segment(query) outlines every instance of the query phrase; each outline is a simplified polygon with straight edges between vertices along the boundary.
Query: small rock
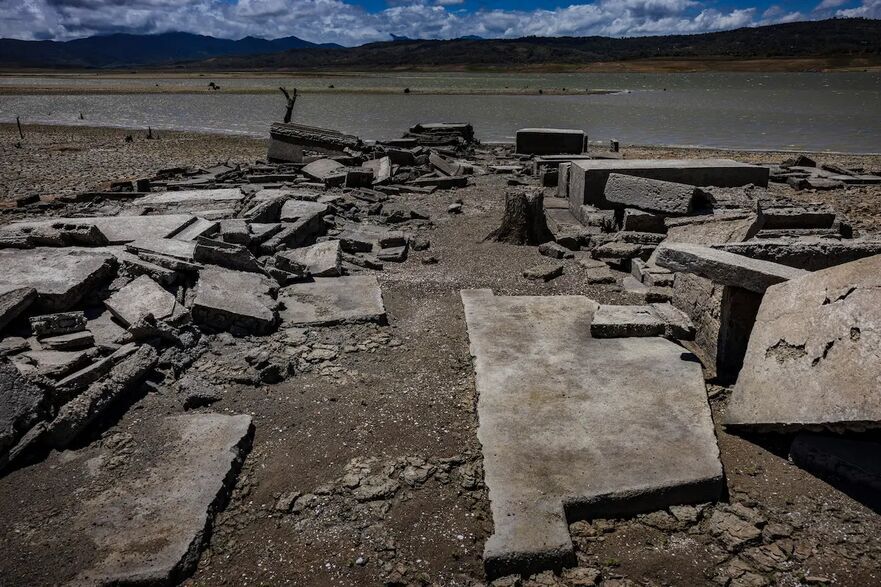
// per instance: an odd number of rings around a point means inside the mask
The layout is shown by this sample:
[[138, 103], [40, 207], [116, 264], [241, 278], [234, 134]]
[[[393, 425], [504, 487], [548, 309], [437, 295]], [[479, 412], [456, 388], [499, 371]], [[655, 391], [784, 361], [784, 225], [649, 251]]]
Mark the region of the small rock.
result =
[[528, 279], [533, 280], [542, 280], [546, 282], [562, 275], [564, 268], [562, 264], [556, 264], [552, 265], [542, 265], [533, 267], [524, 271], [523, 276]]
[[557, 259], [572, 258], [574, 257], [574, 253], [568, 249], [555, 242], [548, 242], [539, 245], [538, 250], [541, 255]]
[[287, 513], [291, 512], [295, 502], [301, 496], [301, 492], [289, 492], [281, 495], [273, 507], [277, 511]]
[[462, 211], [462, 204], [460, 203], [453, 203], [448, 206], [447, 211], [448, 213], [453, 214], [460, 214]]

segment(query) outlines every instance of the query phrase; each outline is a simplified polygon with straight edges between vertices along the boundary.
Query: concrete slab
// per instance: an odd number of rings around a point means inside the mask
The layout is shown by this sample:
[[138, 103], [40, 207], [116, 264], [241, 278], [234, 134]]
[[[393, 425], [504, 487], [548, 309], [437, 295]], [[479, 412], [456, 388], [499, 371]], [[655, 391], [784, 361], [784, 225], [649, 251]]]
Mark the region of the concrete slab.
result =
[[322, 203], [300, 200], [291, 199], [284, 202], [280, 214], [280, 222], [294, 222], [302, 220], [308, 220], [322, 217], [328, 210], [328, 206]]
[[871, 256], [881, 254], [881, 240], [846, 240], [819, 238], [799, 239], [752, 239], [748, 241], [713, 245], [714, 248], [756, 259], [764, 260], [810, 271], [816, 271]]
[[280, 289], [279, 300], [286, 307], [280, 311], [280, 319], [287, 325], [331, 325], [345, 323], [376, 322], [384, 323], [386, 318], [381, 289], [375, 276], [369, 275], [358, 275], [327, 279], [317, 279], [313, 282], [296, 284]]
[[684, 243], [662, 243], [658, 248], [654, 257], [656, 264], [672, 271], [692, 273], [724, 285], [743, 288], [756, 293], [763, 293], [769, 286], [806, 275], [807, 271], [770, 262], [753, 259], [725, 251], [699, 245]]
[[738, 187], [750, 184], [766, 187], [768, 183], [769, 168], [740, 163], [729, 159], [692, 159], [642, 160], [629, 160], [573, 160], [570, 170], [570, 184], [569, 188], [570, 208], [575, 214], [581, 205], [588, 204], [603, 206], [609, 205], [604, 196], [605, 188], [609, 175], [613, 173], [681, 183], [696, 186]]
[[147, 238], [166, 238], [178, 232], [194, 221], [194, 216], [187, 214], [171, 214], [167, 215], [89, 217], [77, 218], [54, 218], [50, 220], [31, 222], [23, 222], [11, 224], [10, 228], [49, 226], [55, 223], [90, 224], [96, 226], [107, 239], [107, 244], [114, 245], [127, 243], [135, 240]]
[[15, 366], [4, 358], [0, 358], [0, 463], [3, 463], [7, 451], [40, 419], [44, 398], [43, 392], [26, 380]]
[[647, 305], [608, 305], [604, 304], [599, 306], [594, 315], [591, 324], [591, 335], [595, 338], [646, 337], [663, 336], [665, 328], [665, 323], [653, 308]]
[[210, 532], [214, 516], [223, 506], [253, 437], [251, 418], [245, 415], [194, 414], [166, 418], [149, 435], [154, 442], [154, 462], [147, 463], [134, 478], [120, 478], [109, 488], [83, 503], [82, 524], [95, 547], [95, 556], [90, 567], [80, 571], [75, 580], [79, 584], [176, 584], [194, 570], [202, 547]]
[[4, 287], [0, 289], [0, 331], [16, 318], [33, 303], [37, 296], [36, 289], [29, 287]]
[[484, 561], [489, 578], [515, 573], [531, 573], [576, 562], [567, 522], [577, 519], [628, 515], [681, 503], [715, 500], [722, 490], [722, 469], [699, 363], [683, 359], [683, 348], [662, 338], [593, 339], [589, 327], [598, 304], [584, 296], [496, 297], [487, 289], [461, 292], [475, 367], [479, 421], [478, 435], [483, 447], [485, 479], [491, 503], [495, 531], [484, 549]]
[[36, 305], [40, 310], [53, 311], [62, 311], [77, 305], [84, 295], [97, 287], [99, 283], [113, 275], [117, 265], [116, 259], [112, 254], [53, 248], [37, 248], [25, 250], [0, 250], [0, 291], [19, 288], [34, 288], [37, 293]]
[[112, 314], [125, 326], [131, 326], [150, 314], [157, 320], [170, 320], [174, 322], [187, 313], [186, 309], [177, 303], [175, 296], [160, 286], [148, 276], [140, 276], [115, 293], [105, 301], [105, 305]]
[[330, 159], [320, 159], [310, 163], [302, 168], [303, 173], [319, 181], [324, 181], [329, 177], [344, 170], [345, 166], [337, 161]]
[[614, 205], [636, 208], [644, 211], [662, 214], [672, 214], [683, 215], [692, 212], [696, 188], [692, 185], [615, 173], [610, 173], [606, 182], [603, 196], [606, 201]]
[[515, 148], [517, 153], [535, 155], [562, 154], [580, 154], [584, 151], [585, 134], [582, 130], [572, 129], [538, 128], [524, 128], [516, 131], [516, 141]]
[[234, 206], [245, 199], [245, 194], [238, 188], [226, 188], [222, 189], [186, 190], [155, 193], [140, 199], [138, 205], [150, 206], [195, 207], [208, 206], [216, 208], [221, 207]]
[[203, 218], [195, 218], [193, 222], [179, 231], [174, 233], [173, 237], [178, 240], [192, 241], [201, 236], [207, 237], [212, 235], [217, 231], [219, 223], [214, 220], [210, 220]]
[[312, 277], [333, 277], [342, 275], [340, 240], [332, 240], [319, 243], [309, 246], [282, 252], [277, 255], [279, 266], [283, 269], [288, 265], [305, 268]]
[[194, 321], [208, 327], [232, 332], [233, 334], [268, 333], [274, 328], [277, 321], [276, 303], [272, 296], [276, 289], [275, 282], [259, 274], [208, 267], [199, 272], [199, 280], [195, 289], [195, 297], [191, 310]]
[[810, 274], [767, 289], [761, 303], [740, 373], [725, 415], [725, 425], [762, 430], [770, 429], [825, 428], [836, 430], [858, 430], [881, 427], [881, 396], [878, 392], [878, 384], [881, 379], [881, 306], [878, 302], [881, 285], [881, 254]]
[[194, 262], [195, 242], [186, 240], [170, 239], [140, 239], [126, 245], [126, 249], [133, 254], [146, 253], [152, 255], [161, 255], [188, 262]]

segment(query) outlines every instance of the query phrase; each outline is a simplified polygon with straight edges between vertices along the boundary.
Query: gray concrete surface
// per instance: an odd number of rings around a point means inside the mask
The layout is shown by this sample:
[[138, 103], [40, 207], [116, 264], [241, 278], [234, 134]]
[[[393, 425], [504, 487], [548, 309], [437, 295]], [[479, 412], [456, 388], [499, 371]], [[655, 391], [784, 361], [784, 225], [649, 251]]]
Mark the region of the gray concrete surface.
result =
[[149, 277], [144, 275], [137, 278], [122, 288], [105, 301], [105, 305], [116, 318], [125, 326], [131, 326], [150, 314], [157, 320], [169, 320], [174, 321], [187, 312], [186, 308], [178, 304], [174, 295], [163, 288]]
[[696, 361], [684, 360], [682, 347], [661, 338], [593, 339], [589, 327], [598, 304], [584, 296], [493, 296], [489, 290], [463, 290], [462, 296], [476, 375], [479, 423], [478, 435], [483, 449], [485, 482], [489, 490], [494, 530], [484, 549], [485, 568], [490, 577], [555, 568], [575, 562], [567, 523], [580, 518], [621, 516], [682, 503], [716, 500], [722, 489], [722, 468], [700, 367]]
[[313, 282], [296, 284], [283, 288], [279, 292], [279, 301], [285, 306], [279, 313], [282, 322], [287, 325], [326, 325], [356, 322], [385, 322], [386, 316], [380, 287], [374, 275], [358, 275], [335, 278], [319, 278]]
[[276, 303], [272, 296], [277, 286], [272, 280], [258, 274], [242, 272], [212, 267], [207, 267], [199, 272], [199, 279], [195, 289], [195, 296], [191, 310], [194, 321], [210, 328], [230, 331], [236, 334], [258, 333], [263, 334], [273, 329], [277, 321]]
[[90, 224], [96, 226], [107, 239], [107, 244], [113, 245], [127, 243], [134, 240], [150, 238], [166, 238], [180, 231], [194, 221], [194, 217], [189, 214], [169, 214], [167, 215], [135, 216], [120, 216], [69, 218], [52, 218], [51, 220], [13, 223], [9, 225], [10, 229], [29, 227], [50, 226], [55, 223]]

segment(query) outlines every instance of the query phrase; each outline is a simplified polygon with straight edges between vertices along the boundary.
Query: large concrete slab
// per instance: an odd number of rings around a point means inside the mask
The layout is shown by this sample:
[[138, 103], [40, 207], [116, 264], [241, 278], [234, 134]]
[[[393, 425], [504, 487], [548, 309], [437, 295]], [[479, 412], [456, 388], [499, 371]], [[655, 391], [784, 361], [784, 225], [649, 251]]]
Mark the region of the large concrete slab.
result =
[[245, 198], [244, 193], [238, 188], [226, 188], [222, 189], [191, 190], [170, 191], [152, 194], [140, 199], [138, 203], [141, 205], [152, 206], [206, 206], [217, 207], [234, 206]]
[[574, 563], [574, 553], [567, 522], [577, 519], [627, 515], [680, 503], [715, 500], [722, 490], [722, 469], [699, 363], [683, 359], [683, 348], [662, 338], [593, 339], [589, 327], [598, 304], [583, 296], [497, 297], [487, 290], [462, 291], [478, 393], [479, 437], [483, 449], [485, 480], [489, 493], [495, 529], [484, 550], [485, 569], [491, 578], [512, 573], [529, 573]]
[[163, 288], [149, 277], [144, 274], [122, 288], [105, 301], [106, 308], [125, 326], [131, 326], [150, 314], [157, 320], [172, 320], [186, 314], [186, 309], [177, 303], [175, 296]]
[[692, 185], [615, 173], [610, 173], [604, 189], [604, 198], [611, 204], [636, 208], [653, 213], [683, 215], [692, 212], [696, 188]]
[[876, 428], [881, 426], [881, 305], [878, 300], [881, 289], [881, 254], [811, 274], [768, 289], [761, 303], [738, 380], [730, 400], [725, 419], [726, 425], [758, 429], [830, 428], [834, 430]]
[[871, 256], [881, 254], [881, 240], [863, 240], [816, 238], [796, 238], [794, 239], [752, 239], [748, 241], [714, 245], [714, 248], [737, 254], [812, 271], [816, 271]]
[[214, 516], [224, 503], [250, 444], [253, 433], [250, 415], [194, 414], [164, 418], [152, 434], [156, 459], [132, 477], [119, 479], [110, 487], [85, 501], [81, 518], [95, 549], [95, 557], [90, 567], [80, 571], [75, 580], [78, 584], [124, 584], [175, 585], [195, 568], [202, 547], [209, 534]]
[[193, 304], [191, 311], [195, 321], [208, 327], [240, 334], [256, 333], [265, 334], [274, 328], [277, 320], [276, 303], [272, 296], [276, 286], [273, 281], [259, 274], [236, 271], [211, 267], [207, 267], [200, 271]]
[[738, 187], [750, 184], [768, 186], [769, 168], [740, 163], [729, 159], [635, 159], [633, 160], [574, 160], [570, 168], [569, 187], [570, 209], [576, 214], [579, 207], [585, 204], [609, 206], [603, 195], [609, 175], [613, 173], [661, 180], [699, 186]]
[[104, 235], [110, 245], [122, 244], [141, 239], [155, 239], [168, 237], [180, 231], [194, 221], [195, 217], [189, 214], [171, 214], [167, 215], [87, 217], [79, 218], [53, 218], [49, 220], [33, 222], [29, 221], [10, 224], [10, 230], [32, 226], [49, 226], [55, 223], [88, 224], [96, 226]]
[[36, 305], [39, 309], [49, 311], [63, 311], [76, 305], [85, 294], [96, 288], [101, 281], [110, 277], [114, 273], [117, 263], [114, 255], [104, 252], [93, 252], [52, 248], [37, 248], [25, 250], [8, 249], [0, 251], [0, 291], [19, 288], [34, 288], [37, 293]]
[[380, 287], [375, 276], [367, 275], [332, 278], [319, 278], [313, 282], [296, 284], [280, 289], [279, 300], [285, 307], [279, 312], [281, 320], [288, 325], [326, 325], [361, 322], [385, 322], [386, 316]]
[[723, 285], [738, 287], [762, 294], [769, 286], [806, 275], [807, 271], [771, 262], [751, 258], [729, 252], [700, 245], [684, 243], [662, 243], [655, 252], [654, 259], [658, 266], [677, 272], [693, 273]]
[[309, 246], [282, 252], [277, 255], [281, 267], [303, 267], [312, 277], [332, 277], [342, 275], [340, 240], [331, 240], [322, 242]]

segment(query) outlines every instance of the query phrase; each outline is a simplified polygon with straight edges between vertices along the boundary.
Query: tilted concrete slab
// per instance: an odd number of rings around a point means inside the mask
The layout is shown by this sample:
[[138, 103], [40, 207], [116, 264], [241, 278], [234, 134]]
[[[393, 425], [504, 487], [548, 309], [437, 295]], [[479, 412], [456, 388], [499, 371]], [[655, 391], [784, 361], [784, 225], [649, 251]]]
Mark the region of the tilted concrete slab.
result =
[[723, 285], [738, 287], [762, 294], [769, 286], [809, 274], [805, 270], [751, 258], [721, 250], [699, 245], [684, 243], [662, 243], [655, 252], [654, 260], [657, 265], [673, 271], [691, 273], [701, 276]]
[[168, 239], [140, 239], [126, 245], [127, 250], [134, 254], [143, 253], [154, 255], [161, 255], [188, 262], [193, 262], [196, 243], [188, 240]]
[[20, 288], [34, 288], [37, 293], [36, 305], [39, 309], [49, 311], [63, 311], [76, 305], [85, 294], [96, 288], [101, 281], [111, 277], [117, 266], [116, 258], [110, 253], [53, 248], [37, 248], [24, 250], [9, 249], [0, 251], [0, 290]]
[[169, 320], [174, 321], [187, 313], [186, 309], [177, 303], [175, 296], [160, 286], [148, 276], [142, 275], [122, 288], [105, 301], [106, 308], [125, 326], [131, 326], [150, 314], [157, 320]]
[[713, 245], [714, 248], [737, 254], [812, 271], [816, 271], [871, 256], [881, 254], [881, 240], [863, 240], [815, 238], [798, 238], [796, 239], [754, 239], [747, 241]]
[[328, 210], [327, 204], [309, 201], [292, 199], [285, 201], [281, 209], [280, 218], [280, 222], [294, 222], [299, 220], [310, 219], [323, 216]]
[[385, 322], [386, 315], [379, 283], [374, 275], [360, 275], [334, 278], [319, 278], [313, 282], [296, 284], [280, 289], [279, 300], [285, 307], [279, 312], [281, 320], [288, 325], [326, 325], [361, 322]]
[[200, 271], [191, 313], [195, 321], [208, 327], [232, 332], [236, 334], [247, 334], [251, 333], [264, 334], [272, 330], [277, 322], [276, 303], [272, 296], [277, 287], [270, 279], [258, 274], [211, 267], [207, 267]]
[[225, 188], [221, 189], [187, 190], [161, 192], [146, 196], [138, 201], [138, 205], [159, 206], [187, 206], [191, 205], [200, 206], [208, 205], [214, 207], [220, 204], [224, 206], [232, 206], [245, 199], [245, 194], [238, 188]]
[[195, 414], [165, 418], [149, 436], [155, 444], [153, 450], [157, 457], [132, 478], [119, 478], [115, 484], [86, 501], [82, 507], [82, 523], [95, 548], [95, 556], [90, 568], [80, 571], [75, 580], [76, 584], [135, 584], [168, 585], [178, 583], [194, 569], [217, 512], [224, 504], [253, 436], [251, 417], [246, 415]]
[[36, 290], [31, 287], [6, 287], [0, 287], [0, 331], [21, 314], [26, 309], [31, 305], [36, 298], [37, 294]]
[[881, 372], [881, 254], [814, 273], [768, 289], [761, 303], [741, 370], [726, 412], [725, 421], [727, 425], [761, 430], [772, 429], [820, 428], [856, 430], [881, 427], [881, 395], [879, 391]]
[[515, 573], [531, 573], [576, 562], [567, 522], [577, 519], [627, 515], [682, 503], [717, 499], [723, 487], [722, 467], [699, 363], [683, 358], [683, 349], [665, 338], [593, 339], [589, 328], [597, 303], [583, 296], [496, 297], [488, 290], [465, 290], [462, 296], [476, 375], [480, 439], [495, 531], [485, 546], [484, 561], [489, 578]]
[[727, 159], [595, 160], [573, 160], [569, 175], [569, 187], [570, 209], [577, 214], [578, 208], [585, 204], [609, 206], [603, 195], [609, 175], [613, 173], [661, 180], [699, 186], [738, 187], [750, 184], [767, 187], [770, 172], [768, 168], [741, 163]]
[[54, 218], [49, 220], [32, 222], [28, 221], [11, 224], [9, 229], [31, 226], [49, 226], [55, 223], [91, 224], [97, 227], [104, 235], [110, 245], [122, 244], [141, 239], [166, 238], [180, 231], [194, 221], [195, 217], [189, 214], [169, 214], [167, 215], [88, 217], [78, 218]]
[[290, 250], [279, 253], [276, 257], [283, 258], [284, 263], [305, 268], [312, 277], [332, 277], [342, 275], [340, 240], [331, 240], [322, 242], [309, 246]]

